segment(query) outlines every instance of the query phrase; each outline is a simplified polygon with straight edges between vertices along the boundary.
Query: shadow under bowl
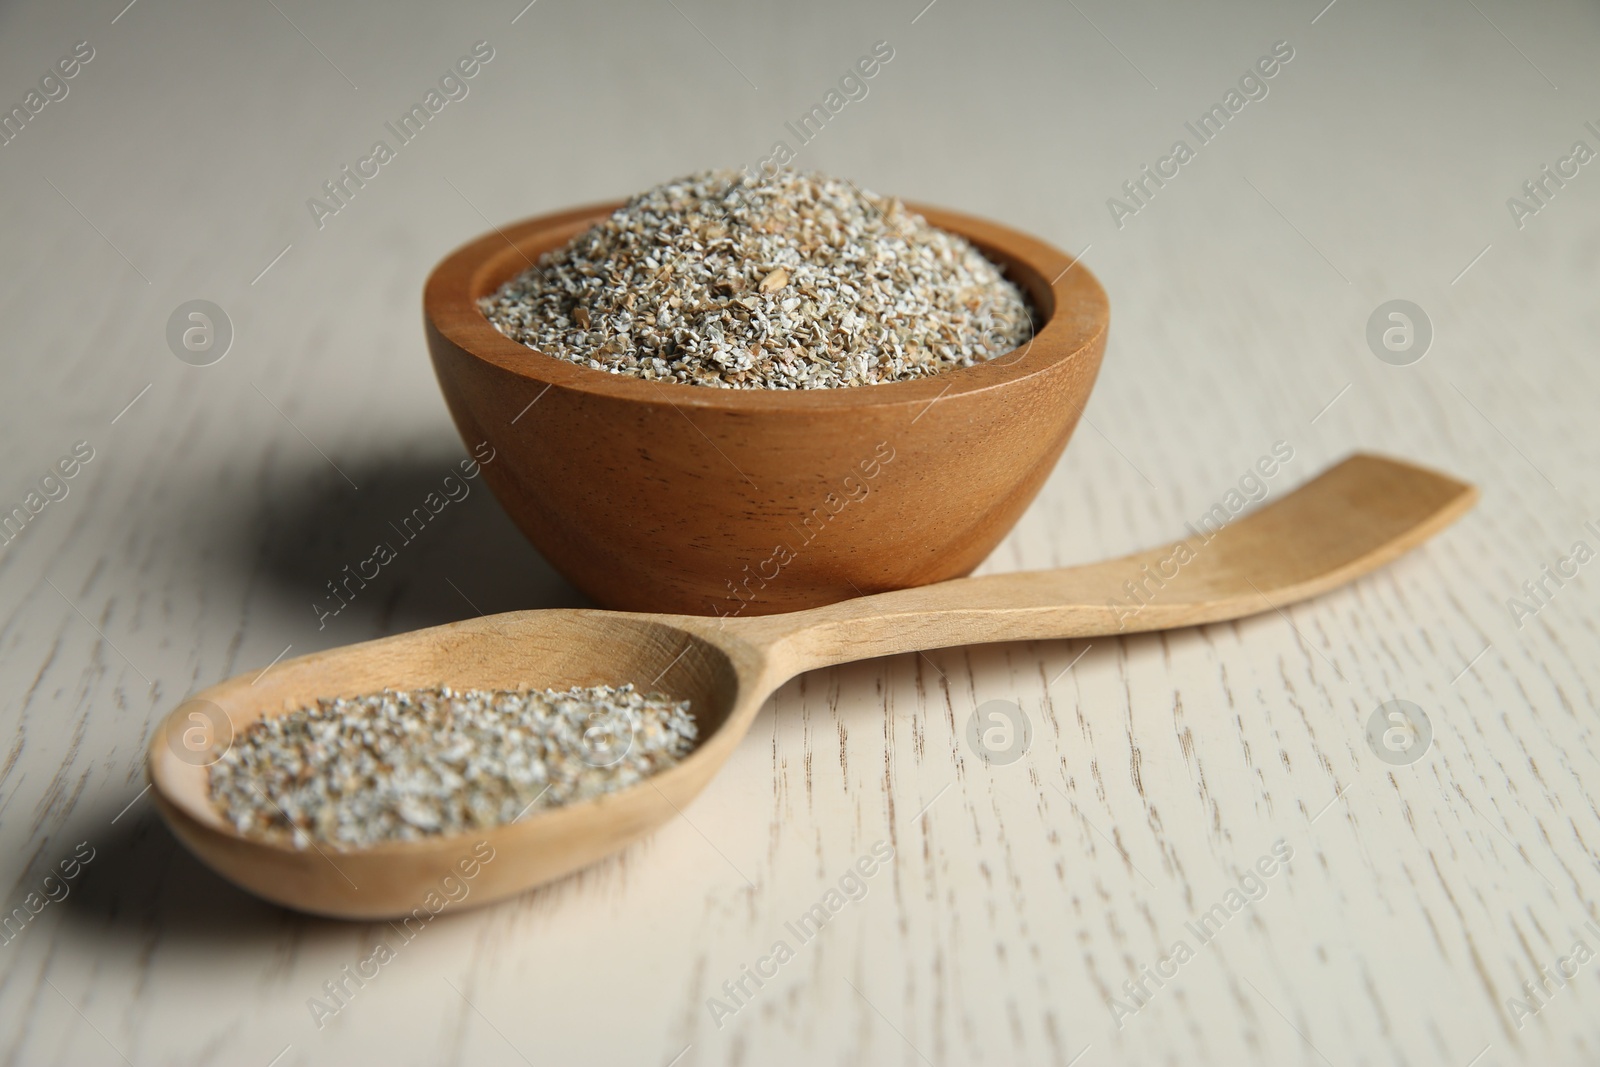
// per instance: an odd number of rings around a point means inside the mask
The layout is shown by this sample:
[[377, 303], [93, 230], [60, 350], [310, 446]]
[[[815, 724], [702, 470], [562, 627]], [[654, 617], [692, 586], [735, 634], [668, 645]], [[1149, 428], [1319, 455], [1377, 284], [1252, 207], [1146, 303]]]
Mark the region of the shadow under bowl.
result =
[[433, 271], [423, 292], [427, 336], [437, 379], [464, 442], [481, 457], [484, 479], [515, 523], [560, 573], [600, 605], [613, 609], [686, 614], [754, 615], [799, 610], [863, 595], [946, 580], [970, 573], [1011, 529], [1048, 477], [1079, 419], [1103, 358], [1109, 318], [1107, 295], [1089, 271], [1066, 254], [1026, 234], [977, 218], [910, 204], [931, 223], [970, 240], [1028, 295], [1040, 326], [1027, 346], [978, 365], [916, 380], [869, 386], [805, 390], [729, 389], [652, 381], [588, 368], [532, 350], [496, 331], [476, 302], [622, 205], [614, 202], [538, 217], [486, 233], [447, 256]]

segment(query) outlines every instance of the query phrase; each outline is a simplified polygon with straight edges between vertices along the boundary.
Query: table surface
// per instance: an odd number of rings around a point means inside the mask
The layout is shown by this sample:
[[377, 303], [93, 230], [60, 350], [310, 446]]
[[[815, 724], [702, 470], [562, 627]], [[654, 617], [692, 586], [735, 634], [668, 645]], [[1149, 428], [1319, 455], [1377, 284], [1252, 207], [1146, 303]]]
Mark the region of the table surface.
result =
[[[1600, 348], [1600, 82], [1593, 58], [1600, 11], [1577, 0], [1193, 5], [909, 3], [790, 5], [681, 0], [600, 8], [546, 0], [332, 9], [298, 0], [241, 5], [118, 0], [94, 5], [9, 4], [0, 17], [0, 104], [17, 105], [82, 40], [93, 53], [0, 151], [3, 505], [54, 495], [0, 553], [0, 860], [11, 925], [0, 948], [0, 1062], [8, 1064], [870, 1063], [1571, 1064], [1600, 1062], [1600, 775], [1597, 716], [1595, 352]], [[1113, 299], [1112, 342], [1085, 421], [1039, 497], [983, 573], [1087, 562], [1176, 537], [1280, 442], [1294, 455], [1266, 486], [1272, 498], [1356, 448], [1413, 458], [1479, 484], [1479, 507], [1417, 552], [1331, 596], [1236, 623], [1134, 637], [945, 649], [814, 672], [781, 689], [727, 767], [682, 817], [610, 861], [507, 903], [446, 914], [409, 942], [387, 926], [312, 919], [257, 902], [198, 865], [164, 829], [145, 790], [143, 751], [154, 722], [194, 690], [288, 656], [495, 610], [581, 604], [479, 488], [323, 630], [311, 605], [387, 517], [410, 509], [464, 453], [435, 387], [419, 326], [419, 287], [438, 256], [493, 223], [631, 192], [698, 167], [756, 165], [781, 139], [803, 167], [1010, 223], [1084, 257]], [[494, 50], [467, 88], [332, 216], [306, 206], [480, 40]], [[168, 316], [195, 298], [221, 306], [235, 335], [221, 361], [194, 367], [168, 349]], [[982, 762], [963, 738], [977, 707], [1014, 701], [1032, 736], [1019, 760]], [[788, 127], [881, 39], [894, 55], [808, 145]], [[788, 929], [881, 840], [895, 853], [811, 940]], [[1397, 354], [1368, 343], [1368, 320], [1394, 298], [1420, 306], [1433, 336]], [[1393, 699], [1421, 708], [1433, 735], [1398, 755], [1368, 742], [1368, 720]], [[383, 943], [395, 957], [359, 986], [345, 977]], [[78, 443], [93, 455], [64, 483], [46, 476]], [[1203, 142], [1190, 128], [1219, 103], [1230, 121]], [[746, 965], [777, 973], [732, 999]], [[794, 951], [780, 966], [760, 962], [781, 939]], [[1278, 47], [1271, 79], [1245, 77]]]

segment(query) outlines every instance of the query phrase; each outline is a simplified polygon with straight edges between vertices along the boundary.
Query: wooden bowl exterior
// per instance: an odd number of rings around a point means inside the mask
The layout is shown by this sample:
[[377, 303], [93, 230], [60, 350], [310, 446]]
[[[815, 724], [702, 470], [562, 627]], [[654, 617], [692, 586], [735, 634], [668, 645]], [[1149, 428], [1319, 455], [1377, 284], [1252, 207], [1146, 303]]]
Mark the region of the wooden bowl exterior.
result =
[[1011, 529], [1047, 478], [1077, 422], [1102, 360], [1109, 316], [1105, 293], [1090, 273], [1058, 250], [1016, 231], [965, 216], [916, 206], [930, 222], [972, 240], [1026, 290], [1045, 323], [1027, 347], [987, 363], [916, 381], [856, 388], [797, 391], [718, 389], [613, 375], [543, 355], [499, 334], [477, 309], [475, 301], [618, 207], [608, 204], [536, 218], [487, 234], [449, 255], [429, 277], [423, 302], [434, 368], [450, 411], [470, 449], [486, 441], [495, 451], [482, 470], [487, 483], [524, 534], [567, 579], [605, 608], [689, 614], [754, 615], [790, 611], [967, 575]]

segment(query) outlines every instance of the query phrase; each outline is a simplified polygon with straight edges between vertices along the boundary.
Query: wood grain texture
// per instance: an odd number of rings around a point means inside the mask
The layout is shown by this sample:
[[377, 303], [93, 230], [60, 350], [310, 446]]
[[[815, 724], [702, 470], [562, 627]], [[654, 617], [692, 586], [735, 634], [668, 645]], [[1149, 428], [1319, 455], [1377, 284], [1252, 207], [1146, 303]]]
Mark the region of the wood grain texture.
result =
[[[1592, 4], [1109, 5], [731, 5], [401, 5], [381, 11], [141, 1], [126, 10], [23, 3], [0, 10], [0, 103], [12, 107], [81, 39], [96, 55], [0, 154], [0, 294], [3, 502], [16, 503], [81, 439], [95, 456], [0, 554], [0, 838], [7, 908], [17, 907], [86, 842], [94, 859], [0, 951], [0, 1064], [416, 1063], [863, 1064], [1591, 1064], [1600, 1053], [1600, 960], [1587, 963], [1519, 1028], [1505, 1002], [1568, 954], [1600, 912], [1595, 575], [1546, 579], [1595, 520], [1600, 180], [1587, 165], [1518, 225], [1506, 203], [1600, 124]], [[301, 918], [239, 895], [187, 857], [141, 795], [144, 749], [162, 712], [217, 679], [335, 645], [505, 610], [584, 604], [528, 547], [477, 481], [322, 629], [314, 604], [465, 458], [430, 371], [416, 301], [430, 265], [489, 224], [626, 194], [707, 164], [755, 165], [776, 141], [865, 187], [996, 219], [1086, 258], [1117, 309], [1104, 372], [1064, 460], [979, 574], [1071, 565], [1158, 543], [1220, 502], [1279, 440], [1294, 448], [1267, 497], [1353, 450], [1405, 456], [1483, 487], [1483, 502], [1458, 525], [1380, 574], [1280, 615], [1123, 639], [972, 646], [815, 671], [782, 688], [707, 791], [657, 834], [593, 870], [500, 906], [435, 918], [319, 1029], [306, 1003], [396, 931]], [[495, 58], [320, 229], [305, 206], [481, 38]], [[1294, 856], [1120, 1029], [1110, 1003], [1282, 838]], [[754, 964], [881, 839], [896, 850], [846, 906], [719, 1029], [705, 1002]], [[1118, 225], [1107, 206], [1281, 40], [1295, 53], [1225, 128]], [[166, 349], [168, 315], [195, 297], [221, 304], [237, 331], [225, 360], [191, 368]], [[1395, 297], [1417, 302], [1435, 327], [1431, 350], [1411, 367], [1380, 363], [1365, 340], [1373, 310]], [[965, 742], [968, 719], [991, 699], [1017, 702], [1033, 726], [1030, 750], [1007, 766], [982, 764]], [[1433, 746], [1409, 767], [1382, 763], [1364, 737], [1373, 710], [1399, 697], [1426, 709]], [[787, 131], [879, 39], [895, 57], [805, 146]], [[1541, 579], [1548, 592], [1520, 618], [1505, 603]]]

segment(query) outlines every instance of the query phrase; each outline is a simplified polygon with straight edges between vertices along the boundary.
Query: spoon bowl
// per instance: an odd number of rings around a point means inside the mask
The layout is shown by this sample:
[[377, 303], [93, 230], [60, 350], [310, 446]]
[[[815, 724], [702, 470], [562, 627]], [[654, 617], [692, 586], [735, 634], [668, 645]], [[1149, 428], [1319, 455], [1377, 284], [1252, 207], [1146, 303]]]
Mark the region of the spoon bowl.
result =
[[[173, 711], [151, 742], [150, 760], [157, 804], [180, 839], [224, 876], [277, 903], [339, 917], [397, 916], [421, 906], [428, 890], [464, 860], [483, 859], [474, 849], [487, 839], [494, 856], [471, 886], [477, 903], [557, 878], [624, 846], [664, 822], [701, 790], [745, 730], [723, 729], [739, 708], [757, 709], [767, 693], [753, 693], [761, 681], [757, 661], [663, 618], [588, 610], [549, 610], [508, 613], [417, 631], [284, 661], [263, 674], [242, 675], [199, 693]], [[209, 799], [209, 767], [251, 722], [331, 698], [438, 685], [459, 689], [536, 689], [628, 683], [690, 702], [699, 737], [689, 757], [639, 786], [580, 804], [544, 809], [480, 835], [441, 836], [341, 852], [328, 844], [312, 848], [242, 836]], [[598, 813], [607, 831], [594, 833]]]
[[[554, 880], [620, 849], [680, 814], [732, 753], [773, 691], [804, 670], [886, 655], [973, 643], [1114, 635], [1216, 622], [1271, 611], [1352, 581], [1428, 538], [1470, 508], [1477, 490], [1451, 478], [1394, 460], [1359, 454], [1211, 535], [1082, 567], [971, 578], [886, 593], [784, 615], [709, 618], [575, 610], [522, 611], [460, 622], [308, 655], [220, 683], [183, 702], [155, 731], [148, 754], [153, 795], [174, 832], [203, 862], [245, 889], [285, 906], [334, 917], [368, 919], [437, 912], [453, 886], [470, 885], [470, 905], [484, 904]], [[253, 722], [328, 698], [418, 687], [543, 688], [630, 682], [690, 702], [700, 736], [682, 762], [633, 786], [588, 801], [531, 811], [515, 821], [474, 832], [348, 849], [245, 836], [210, 802], [208, 766]], [[1168, 574], [1178, 544], [1189, 548], [1178, 571], [1151, 589], [1148, 574]], [[1144, 581], [1148, 597], [1130, 600], [1127, 587]]]

